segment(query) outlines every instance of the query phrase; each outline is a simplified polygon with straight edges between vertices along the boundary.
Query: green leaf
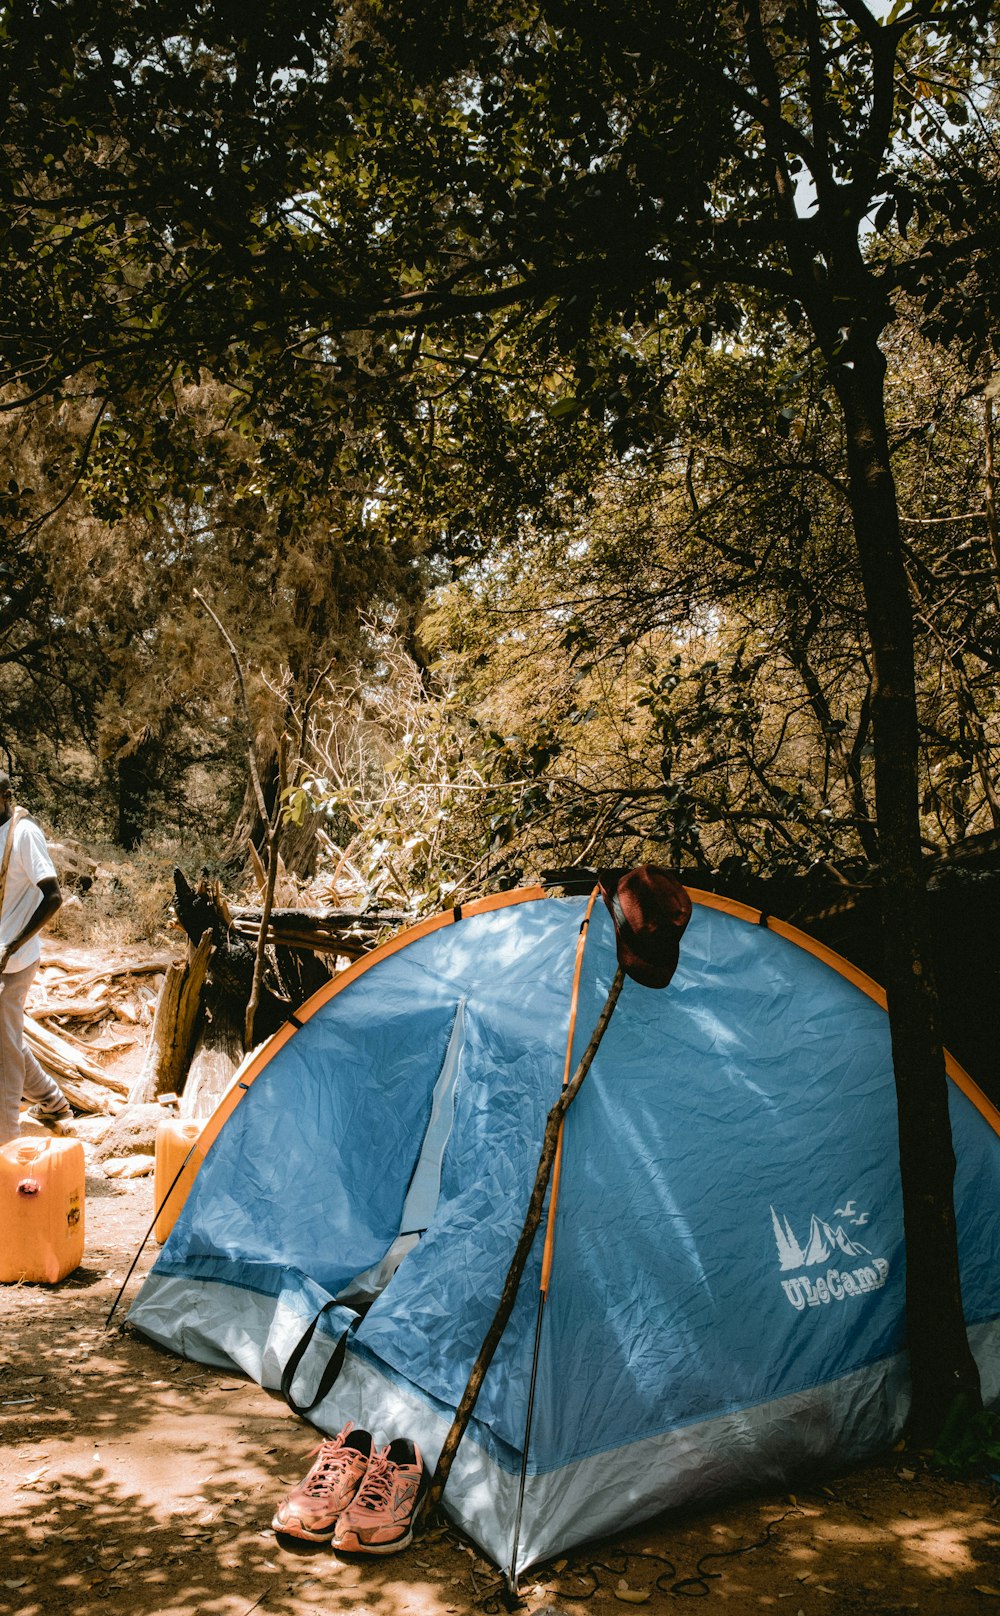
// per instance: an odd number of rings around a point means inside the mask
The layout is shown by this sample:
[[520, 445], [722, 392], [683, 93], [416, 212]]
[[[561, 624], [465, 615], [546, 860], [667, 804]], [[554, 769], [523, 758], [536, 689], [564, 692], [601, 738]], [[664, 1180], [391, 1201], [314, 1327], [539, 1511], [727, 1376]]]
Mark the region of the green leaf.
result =
[[876, 231], [880, 234], [884, 234], [890, 223], [896, 210], [897, 202], [895, 194], [889, 194], [881, 204], [875, 214], [873, 223]]

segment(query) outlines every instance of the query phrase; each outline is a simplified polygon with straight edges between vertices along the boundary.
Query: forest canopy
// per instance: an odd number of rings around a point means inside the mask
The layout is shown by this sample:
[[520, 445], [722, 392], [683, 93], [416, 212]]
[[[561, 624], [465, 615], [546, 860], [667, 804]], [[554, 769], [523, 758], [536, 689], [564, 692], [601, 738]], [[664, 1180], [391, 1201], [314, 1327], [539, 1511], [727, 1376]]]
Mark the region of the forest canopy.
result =
[[[12, 224], [0, 264], [0, 369], [8, 466], [3, 502], [2, 749], [30, 794], [73, 816], [64, 771], [89, 778], [105, 833], [133, 845], [163, 817], [182, 833], [234, 818], [243, 786], [226, 651], [191, 590], [217, 604], [253, 667], [262, 737], [328, 665], [343, 688], [392, 679], [375, 646], [387, 627], [420, 676], [421, 703], [456, 731], [451, 745], [482, 786], [429, 867], [414, 861], [412, 894], [433, 896], [482, 865], [485, 834], [496, 875], [582, 858], [624, 862], [651, 852], [709, 869], [734, 856], [753, 868], [876, 859], [870, 644], [861, 571], [853, 553], [847, 451], [834, 378], [836, 341], [790, 293], [799, 254], [822, 289], [824, 187], [844, 195], [883, 327], [890, 443], [914, 619], [922, 845], [931, 851], [996, 828], [997, 538], [992, 486], [992, 287], [986, 251], [996, 172], [988, 32], [982, 7], [906, 8], [880, 162], [864, 148], [877, 23], [860, 7], [788, 6], [765, 19], [785, 77], [784, 166], [794, 187], [792, 214], [768, 218], [767, 133], [754, 128], [753, 88], [732, 55], [744, 36], [726, 13], [680, 8], [651, 56], [652, 10], [611, 6], [552, 16], [462, 9], [430, 26], [413, 8], [262, 7], [251, 37], [235, 7], [38, 5], [10, 10], [2, 49], [4, 192]], [[823, 51], [831, 78], [824, 121], [810, 101]], [[397, 851], [427, 839], [401, 808]]]

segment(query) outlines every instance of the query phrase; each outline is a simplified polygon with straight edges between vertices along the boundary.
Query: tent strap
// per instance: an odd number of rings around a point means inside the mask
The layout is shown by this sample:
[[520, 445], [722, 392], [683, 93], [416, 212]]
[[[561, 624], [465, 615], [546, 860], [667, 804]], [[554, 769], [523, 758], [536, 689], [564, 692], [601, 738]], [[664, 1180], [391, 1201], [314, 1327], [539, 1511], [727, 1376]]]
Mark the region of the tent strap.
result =
[[340, 1374], [345, 1359], [348, 1336], [356, 1321], [353, 1317], [337, 1341], [320, 1377], [315, 1395], [310, 1402], [301, 1405], [293, 1396], [292, 1387], [297, 1370], [322, 1317], [329, 1309], [342, 1305], [333, 1298], [320, 1309], [305, 1330], [288, 1357], [280, 1381], [280, 1392], [293, 1411], [301, 1417], [307, 1416], [326, 1397]]

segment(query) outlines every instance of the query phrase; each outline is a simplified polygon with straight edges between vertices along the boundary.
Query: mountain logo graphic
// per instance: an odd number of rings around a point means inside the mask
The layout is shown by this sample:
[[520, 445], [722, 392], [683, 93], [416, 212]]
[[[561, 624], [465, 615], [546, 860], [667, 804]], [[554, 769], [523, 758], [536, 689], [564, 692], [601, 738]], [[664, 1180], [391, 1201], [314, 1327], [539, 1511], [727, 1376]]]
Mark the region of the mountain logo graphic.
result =
[[808, 1238], [803, 1249], [786, 1217], [780, 1218], [775, 1208], [770, 1206], [772, 1224], [782, 1272], [827, 1264], [837, 1251], [848, 1257], [872, 1256], [870, 1249], [851, 1239], [840, 1224], [835, 1227], [814, 1213], [811, 1219]]

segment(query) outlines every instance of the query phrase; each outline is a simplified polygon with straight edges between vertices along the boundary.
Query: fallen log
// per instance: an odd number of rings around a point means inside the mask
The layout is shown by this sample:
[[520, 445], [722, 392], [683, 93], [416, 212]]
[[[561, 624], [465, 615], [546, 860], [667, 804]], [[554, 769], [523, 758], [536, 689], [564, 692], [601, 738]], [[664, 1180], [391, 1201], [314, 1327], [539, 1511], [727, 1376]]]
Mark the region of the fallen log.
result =
[[26, 1016], [24, 1026], [25, 1043], [45, 1071], [55, 1079], [64, 1095], [77, 1110], [89, 1114], [111, 1114], [120, 1102], [116, 1097], [127, 1093], [127, 1085], [95, 1066], [66, 1042]]
[[40, 963], [40, 973], [53, 969], [59, 970], [69, 975], [86, 972], [87, 966], [85, 962], [60, 953], [51, 951], [48, 937], [43, 939]]
[[[322, 911], [276, 908], [271, 911], [267, 937], [269, 945], [330, 955], [342, 955], [353, 959], [369, 952], [378, 933], [388, 927], [397, 928], [413, 919], [407, 911], [391, 910], [350, 911], [339, 909]], [[249, 939], [257, 939], [262, 913], [259, 908], [238, 906], [233, 908], [233, 929]]]
[[31, 1013], [37, 1022], [61, 1017], [66, 1017], [77, 1021], [90, 1022], [101, 1019], [113, 1012], [114, 1008], [108, 997], [97, 1001], [86, 999], [75, 999], [63, 1001], [49, 1000], [33, 1004]]
[[97, 1038], [82, 1038], [66, 1027], [58, 1027], [58, 1034], [62, 1039], [86, 1055], [106, 1055], [119, 1051], [133, 1048], [137, 1040], [136, 1035], [131, 1035], [125, 1038], [116, 1038], [107, 1030], [98, 1034]]
[[98, 1115], [113, 1115], [125, 1102], [112, 1095], [105, 1089], [98, 1088], [86, 1078], [75, 1078], [63, 1073], [56, 1075], [62, 1092], [76, 1110], [87, 1114]]
[[110, 981], [120, 977], [156, 974], [166, 971], [175, 961], [172, 956], [159, 956], [143, 961], [133, 961], [129, 963], [90, 971], [72, 984], [75, 993], [92, 983], [100, 981]]
[[53, 1075], [65, 1090], [64, 1080], [71, 1082], [84, 1081], [120, 1095], [128, 1095], [128, 1085], [87, 1059], [62, 1038], [39, 1025], [32, 1016], [26, 1014], [24, 1020], [25, 1042], [41, 1065]]
[[[87, 1056], [95, 1050], [95, 1045], [82, 1038], [67, 1028], [59, 1026], [56, 1035], [75, 1049], [82, 1051]], [[39, 1022], [46, 1018], [39, 1015], [37, 1007], [34, 1007], [33, 1012], [34, 1019]], [[96, 1046], [102, 1048], [102, 1052], [111, 1046]]]

